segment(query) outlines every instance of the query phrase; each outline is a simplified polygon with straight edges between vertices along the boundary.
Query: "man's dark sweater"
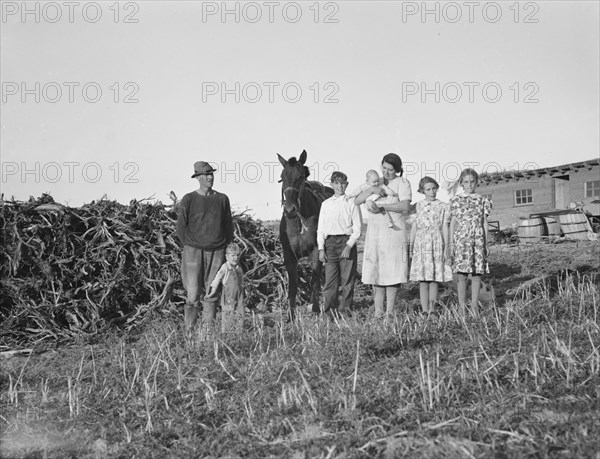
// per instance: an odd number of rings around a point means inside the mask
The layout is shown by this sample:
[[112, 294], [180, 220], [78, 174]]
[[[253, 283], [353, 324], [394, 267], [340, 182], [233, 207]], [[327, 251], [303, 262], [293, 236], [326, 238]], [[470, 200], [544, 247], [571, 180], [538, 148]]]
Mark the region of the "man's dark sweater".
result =
[[201, 195], [196, 191], [186, 194], [179, 205], [177, 225], [177, 235], [184, 246], [185, 245], [204, 250], [216, 250], [225, 248], [227, 244], [233, 240], [233, 224], [231, 214], [229, 198], [224, 194], [211, 190], [209, 195]]

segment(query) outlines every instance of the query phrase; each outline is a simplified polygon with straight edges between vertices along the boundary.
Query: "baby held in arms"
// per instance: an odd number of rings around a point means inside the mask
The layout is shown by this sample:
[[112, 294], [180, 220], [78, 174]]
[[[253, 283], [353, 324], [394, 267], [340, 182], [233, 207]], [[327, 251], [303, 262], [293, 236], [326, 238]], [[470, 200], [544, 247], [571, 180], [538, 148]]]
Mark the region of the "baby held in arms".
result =
[[[370, 195], [366, 200], [368, 202], [373, 202], [376, 204], [380, 198], [390, 197], [398, 197], [396, 193], [385, 184], [383, 178], [380, 177], [377, 171], [373, 170], [369, 170], [366, 174], [366, 181], [355, 190], [347, 195], [351, 198], [353, 198], [357, 196], [365, 190], [371, 187], [376, 187], [380, 186], [385, 194], [386, 195], [374, 194]], [[388, 220], [388, 226], [393, 228], [394, 223], [391, 215], [386, 211], [385, 213]]]

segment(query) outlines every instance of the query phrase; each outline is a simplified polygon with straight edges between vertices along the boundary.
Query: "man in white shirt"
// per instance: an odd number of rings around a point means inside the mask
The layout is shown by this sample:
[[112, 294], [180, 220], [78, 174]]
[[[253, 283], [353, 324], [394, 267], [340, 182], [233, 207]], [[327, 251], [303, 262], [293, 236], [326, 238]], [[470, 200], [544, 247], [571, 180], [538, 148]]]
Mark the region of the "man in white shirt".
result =
[[[317, 240], [320, 261], [325, 264], [324, 311], [330, 318], [339, 317], [340, 313], [348, 314], [352, 302], [357, 268], [357, 253], [356, 244], [361, 234], [361, 224], [362, 220], [359, 207], [354, 204], [354, 200], [348, 198], [345, 194], [348, 183], [346, 174], [335, 170], [331, 177], [331, 186], [334, 191], [334, 195], [322, 203], [317, 228]], [[341, 300], [338, 302], [337, 292], [341, 282], [342, 289]]]

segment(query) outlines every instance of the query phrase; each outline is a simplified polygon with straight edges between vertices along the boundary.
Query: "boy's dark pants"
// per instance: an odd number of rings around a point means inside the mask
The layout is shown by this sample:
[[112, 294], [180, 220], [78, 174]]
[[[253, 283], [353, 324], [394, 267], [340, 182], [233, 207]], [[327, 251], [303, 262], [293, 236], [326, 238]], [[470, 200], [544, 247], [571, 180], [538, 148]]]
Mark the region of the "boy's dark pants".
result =
[[[191, 330], [195, 324], [198, 318], [200, 309], [199, 300], [200, 295], [204, 295], [209, 292], [210, 286], [223, 262], [225, 257], [225, 250], [221, 249], [212, 251], [203, 250], [188, 246], [184, 246], [182, 256], [182, 264], [181, 268], [182, 282], [187, 294], [187, 299], [184, 309], [184, 315], [185, 327], [187, 331]], [[211, 335], [214, 325], [218, 296], [216, 295], [210, 300], [202, 301], [202, 335]]]
[[[336, 235], [327, 237], [325, 241], [325, 253], [327, 260], [324, 265], [325, 271], [324, 302], [324, 312], [330, 316], [336, 316], [340, 313], [348, 313], [352, 302], [357, 268], [357, 250], [355, 244], [351, 249], [349, 258], [345, 259], [340, 257], [350, 236], [346, 235]], [[338, 307], [338, 291], [340, 284], [342, 288], [341, 299]]]

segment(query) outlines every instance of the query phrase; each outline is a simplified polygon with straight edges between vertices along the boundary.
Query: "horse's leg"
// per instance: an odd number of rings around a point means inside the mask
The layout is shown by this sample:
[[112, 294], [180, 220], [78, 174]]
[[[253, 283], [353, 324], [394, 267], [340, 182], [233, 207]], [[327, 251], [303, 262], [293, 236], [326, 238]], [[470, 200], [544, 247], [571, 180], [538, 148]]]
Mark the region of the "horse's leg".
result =
[[295, 307], [296, 309], [296, 297], [298, 288], [297, 285], [297, 259], [292, 249], [287, 231], [287, 219], [283, 214], [280, 224], [280, 236], [285, 267], [288, 275], [288, 299], [289, 303], [288, 316], [288, 321], [292, 321], [295, 320], [296, 314]]
[[295, 262], [286, 262], [285, 266], [288, 276], [288, 295], [289, 305], [288, 316], [288, 320], [291, 321], [295, 320], [296, 316], [296, 297], [298, 288], [297, 283], [297, 261]]
[[312, 312], [317, 314], [321, 312], [320, 307], [321, 280], [321, 272], [323, 264], [319, 261], [318, 250], [319, 249], [315, 248], [311, 256], [312, 257], [311, 262], [312, 273], [311, 278], [311, 292]]

